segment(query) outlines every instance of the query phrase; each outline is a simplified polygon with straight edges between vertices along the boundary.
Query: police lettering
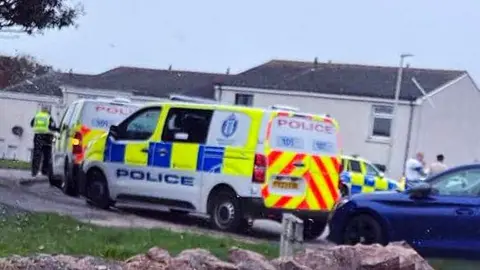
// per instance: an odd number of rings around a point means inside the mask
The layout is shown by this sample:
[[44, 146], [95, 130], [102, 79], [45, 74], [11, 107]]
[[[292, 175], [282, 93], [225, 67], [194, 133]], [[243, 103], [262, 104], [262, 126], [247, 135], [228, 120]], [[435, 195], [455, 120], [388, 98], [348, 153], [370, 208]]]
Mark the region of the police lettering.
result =
[[279, 127], [287, 127], [293, 129], [299, 129], [309, 131], [314, 131], [324, 133], [332, 134], [333, 132], [333, 128], [331, 125], [327, 125], [323, 123], [315, 122], [308, 122], [291, 119], [278, 119], [278, 123], [277, 121]]
[[96, 111], [98, 112], [100, 111], [104, 111], [108, 113], [115, 114], [129, 115], [130, 114], [133, 112], [132, 109], [123, 107], [112, 107], [102, 106], [100, 105], [96, 107]]
[[128, 178], [132, 180], [143, 180], [151, 182], [157, 182], [161, 183], [162, 182], [173, 185], [178, 184], [186, 186], [194, 186], [194, 179], [193, 177], [177, 175], [173, 174], [163, 174], [161, 173], [157, 174], [150, 172], [146, 171], [137, 170], [117, 169], [116, 174], [117, 178]]

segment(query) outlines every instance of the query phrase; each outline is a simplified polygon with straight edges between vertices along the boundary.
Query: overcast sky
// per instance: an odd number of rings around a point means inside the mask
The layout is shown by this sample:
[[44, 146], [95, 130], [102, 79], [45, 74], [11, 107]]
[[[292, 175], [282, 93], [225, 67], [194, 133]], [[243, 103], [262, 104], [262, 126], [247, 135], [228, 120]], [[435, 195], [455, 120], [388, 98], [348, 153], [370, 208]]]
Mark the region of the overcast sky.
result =
[[375, 0], [338, 0], [334, 1], [314, 0], [244, 0], [240, 1], [208, 0], [199, 1], [189, 0], [162, 1], [158, 0], [83, 0], [86, 15], [78, 21], [79, 27], [58, 31], [48, 31], [43, 36], [23, 37], [16, 39], [0, 39], [0, 53], [7, 54], [25, 53], [33, 55], [43, 62], [64, 70], [72, 69], [79, 73], [99, 73], [120, 65], [166, 69], [171, 64], [176, 69], [217, 72], [225, 72], [228, 66], [232, 72], [238, 72], [272, 59], [284, 59], [312, 61], [317, 56], [320, 61], [385, 65], [398, 65], [399, 53], [408, 52], [416, 55], [410, 60], [411, 66], [448, 69], [467, 69], [477, 80], [480, 80], [479, 52], [480, 48], [479, 22], [480, 0], [445, 1], [431, 0], [407, 0], [397, 1]]

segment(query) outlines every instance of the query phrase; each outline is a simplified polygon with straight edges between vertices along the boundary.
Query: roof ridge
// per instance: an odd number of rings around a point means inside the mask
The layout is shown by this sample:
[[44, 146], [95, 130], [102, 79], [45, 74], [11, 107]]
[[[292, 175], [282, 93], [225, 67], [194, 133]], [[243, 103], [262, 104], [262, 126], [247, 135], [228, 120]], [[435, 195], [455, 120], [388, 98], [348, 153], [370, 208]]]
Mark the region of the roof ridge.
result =
[[199, 74], [218, 75], [223, 75], [228, 76], [233, 74], [218, 73], [212, 72], [197, 71], [191, 70], [183, 70], [171, 69], [173, 70], [165, 69], [159, 69], [143, 67], [123, 66], [119, 66], [114, 68], [113, 68], [97, 75], [103, 75], [113, 71], [122, 69], [125, 70], [129, 69], [129, 70], [150, 71], [159, 71], [170, 72], [175, 73], [173, 72], [186, 73]]
[[[318, 66], [329, 66], [327, 65], [333, 66], [358, 68], [381, 69], [398, 69], [398, 66], [383, 65], [377, 64], [362, 64], [352, 63], [318, 62]], [[311, 67], [314, 67], [314, 63], [312, 60], [311, 62], [298, 60], [289, 60], [273, 59], [263, 64], [263, 65], [282, 64], [296, 64], [311, 65]], [[454, 72], [460, 72], [467, 73], [467, 71], [462, 69], [447, 69], [431, 68], [409, 67], [404, 67], [404, 70], [409, 69], [407, 70], [420, 71], [431, 71]]]

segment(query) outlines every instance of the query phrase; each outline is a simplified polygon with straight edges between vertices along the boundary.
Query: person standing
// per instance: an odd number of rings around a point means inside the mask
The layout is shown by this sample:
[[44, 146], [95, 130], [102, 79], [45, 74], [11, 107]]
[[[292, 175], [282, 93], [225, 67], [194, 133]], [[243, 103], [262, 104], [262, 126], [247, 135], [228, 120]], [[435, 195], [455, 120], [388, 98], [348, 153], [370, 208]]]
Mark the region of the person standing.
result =
[[436, 156], [436, 161], [429, 165], [429, 171], [431, 175], [437, 174], [449, 168], [447, 166], [444, 162], [444, 155], [442, 154], [440, 154]]
[[55, 123], [53, 119], [50, 114], [49, 110], [46, 106], [42, 106], [41, 110], [35, 115], [30, 124], [33, 129], [34, 133], [33, 146], [33, 151], [31, 165], [31, 170], [32, 176], [36, 176], [39, 170], [40, 165], [42, 165], [41, 172], [43, 175], [47, 175], [49, 171], [49, 166], [51, 161], [51, 157], [53, 137], [53, 132], [57, 130]]
[[424, 155], [422, 152], [418, 152], [415, 156], [414, 158], [411, 158], [407, 160], [405, 167], [406, 188], [410, 188], [414, 185], [422, 181], [425, 176], [426, 176], [425, 167]]

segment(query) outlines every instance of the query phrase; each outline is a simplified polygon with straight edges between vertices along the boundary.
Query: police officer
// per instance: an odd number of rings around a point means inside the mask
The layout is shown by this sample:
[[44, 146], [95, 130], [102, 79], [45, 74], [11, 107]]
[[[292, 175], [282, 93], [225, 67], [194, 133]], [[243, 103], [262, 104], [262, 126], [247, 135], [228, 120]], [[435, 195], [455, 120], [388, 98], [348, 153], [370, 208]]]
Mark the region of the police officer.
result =
[[49, 110], [46, 106], [42, 106], [41, 110], [35, 115], [30, 124], [34, 131], [34, 135], [33, 144], [34, 144], [32, 157], [31, 170], [32, 176], [36, 176], [38, 172], [40, 165], [40, 161], [43, 160], [42, 165], [41, 171], [43, 175], [47, 175], [49, 170], [49, 166], [51, 159], [52, 146], [53, 136], [53, 131], [57, 131], [56, 126], [50, 114]]

